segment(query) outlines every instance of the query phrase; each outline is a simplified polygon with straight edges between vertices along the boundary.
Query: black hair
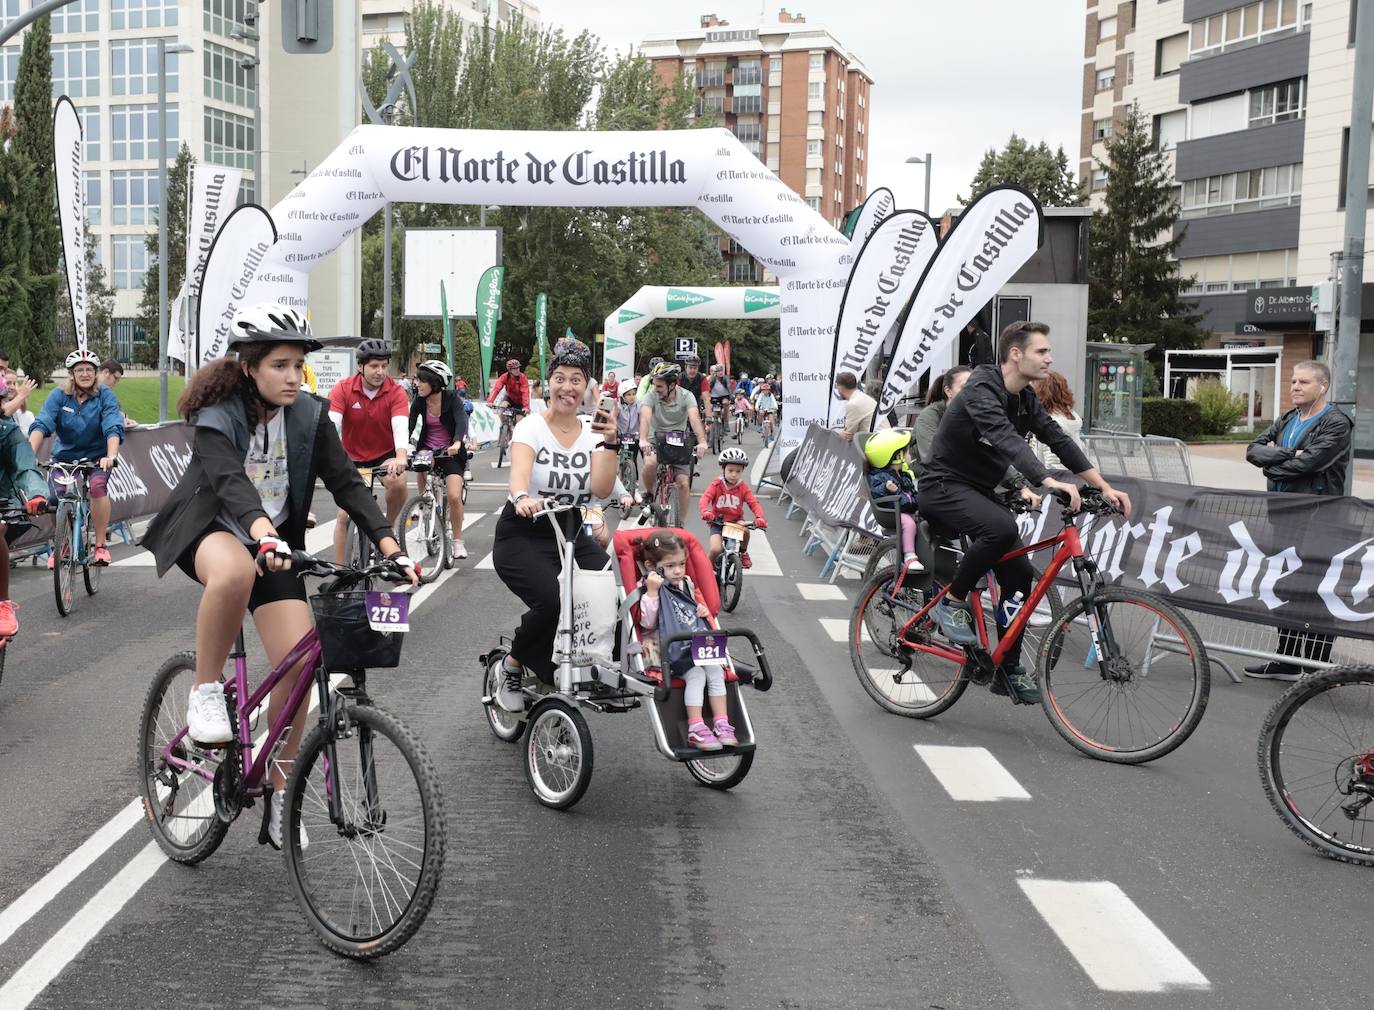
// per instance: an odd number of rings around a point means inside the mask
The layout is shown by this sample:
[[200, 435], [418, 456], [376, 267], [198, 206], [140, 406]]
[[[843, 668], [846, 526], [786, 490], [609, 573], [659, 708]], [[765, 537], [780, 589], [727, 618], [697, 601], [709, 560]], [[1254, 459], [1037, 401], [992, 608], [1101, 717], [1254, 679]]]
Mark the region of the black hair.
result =
[[1000, 335], [998, 347], [998, 362], [1004, 364], [1009, 360], [1010, 352], [1013, 348], [1024, 350], [1032, 334], [1038, 333], [1048, 336], [1050, 329], [1048, 325], [1040, 322], [1018, 321], [1007, 326]]

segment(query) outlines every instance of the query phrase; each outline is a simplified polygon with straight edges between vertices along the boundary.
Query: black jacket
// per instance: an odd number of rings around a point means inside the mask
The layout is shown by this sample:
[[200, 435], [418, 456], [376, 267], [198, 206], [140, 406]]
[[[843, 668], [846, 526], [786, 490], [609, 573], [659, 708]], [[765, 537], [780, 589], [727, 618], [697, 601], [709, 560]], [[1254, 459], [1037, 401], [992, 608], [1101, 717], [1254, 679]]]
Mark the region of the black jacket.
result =
[[[1285, 427], [1299, 411], [1295, 407], [1277, 419], [1248, 446], [1245, 456], [1248, 462], [1262, 468], [1270, 491], [1343, 496], [1353, 425], [1349, 416], [1332, 406], [1304, 432], [1295, 448], [1285, 448], [1279, 444]], [[1297, 456], [1296, 449], [1304, 450]]]
[[939, 478], [967, 484], [988, 495], [1004, 480], [1011, 465], [1034, 486], [1050, 474], [1024, 439], [1030, 433], [1049, 446], [1069, 470], [1079, 474], [1093, 466], [1082, 451], [1045, 410], [1029, 385], [1015, 396], [1008, 392], [999, 365], [982, 365], [975, 368], [957, 397], [950, 403], [940, 423], [930, 457], [921, 478]]
[[[456, 391], [444, 390], [441, 394], [441, 400], [439, 418], [448, 434], [450, 446], [466, 438], [468, 431], [468, 417], [462, 398]], [[417, 396], [412, 400], [407, 428], [412, 446], [418, 446], [423, 436], [422, 414], [425, 410], [425, 398]]]
[[991, 336], [978, 325], [973, 333], [968, 355], [968, 364], [975, 367], [987, 364], [996, 364], [996, 357]]
[[[167, 571], [202, 532], [212, 525], [223, 507], [248, 531], [255, 519], [266, 516], [259, 494], [248, 479], [243, 467], [250, 436], [244, 404], [237, 398], [199, 410], [188, 422], [195, 431], [189, 465], [165, 504], [149, 525], [141, 544], [153, 552], [159, 577]], [[347, 454], [321, 400], [301, 395], [295, 404], [284, 408], [289, 487], [287, 516], [277, 531], [296, 549], [304, 549], [306, 524], [310, 501], [317, 477], [322, 478], [336, 501], [375, 543], [393, 533]]]

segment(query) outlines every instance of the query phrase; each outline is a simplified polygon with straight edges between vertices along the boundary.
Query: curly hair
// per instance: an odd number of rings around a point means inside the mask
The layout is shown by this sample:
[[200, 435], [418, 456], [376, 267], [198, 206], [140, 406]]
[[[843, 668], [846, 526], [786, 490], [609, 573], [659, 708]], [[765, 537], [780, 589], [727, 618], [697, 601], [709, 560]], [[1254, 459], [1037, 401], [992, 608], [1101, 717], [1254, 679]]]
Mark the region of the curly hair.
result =
[[1035, 380], [1031, 385], [1048, 414], [1068, 417], [1074, 413], [1074, 398], [1065, 376], [1061, 373], [1051, 370], [1044, 379]]
[[194, 412], [211, 405], [225, 402], [237, 396], [242, 401], [251, 427], [255, 427], [259, 420], [259, 401], [255, 385], [242, 366], [257, 367], [277, 345], [265, 343], [245, 344], [237, 354], [215, 359], [205, 364], [192, 375], [178, 399], [177, 412], [188, 421]]

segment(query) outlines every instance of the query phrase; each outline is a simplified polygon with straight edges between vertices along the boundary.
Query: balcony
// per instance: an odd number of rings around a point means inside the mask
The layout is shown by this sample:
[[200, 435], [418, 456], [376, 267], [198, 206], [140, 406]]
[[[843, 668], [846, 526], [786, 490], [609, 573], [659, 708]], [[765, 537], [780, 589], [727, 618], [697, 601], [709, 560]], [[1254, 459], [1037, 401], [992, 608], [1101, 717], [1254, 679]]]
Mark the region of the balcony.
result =
[[1278, 165], [1302, 163], [1303, 159], [1305, 128], [1305, 120], [1297, 119], [1269, 126], [1236, 131], [1177, 143], [1175, 176], [1179, 181]]
[[1175, 255], [1179, 259], [1199, 257], [1297, 248], [1301, 206], [1291, 206], [1263, 210], [1190, 219], [1175, 225], [1175, 236], [1184, 235]]
[[1186, 61], [1181, 67], [1179, 75], [1179, 102], [1191, 103], [1307, 75], [1310, 33], [1302, 31], [1246, 48]]

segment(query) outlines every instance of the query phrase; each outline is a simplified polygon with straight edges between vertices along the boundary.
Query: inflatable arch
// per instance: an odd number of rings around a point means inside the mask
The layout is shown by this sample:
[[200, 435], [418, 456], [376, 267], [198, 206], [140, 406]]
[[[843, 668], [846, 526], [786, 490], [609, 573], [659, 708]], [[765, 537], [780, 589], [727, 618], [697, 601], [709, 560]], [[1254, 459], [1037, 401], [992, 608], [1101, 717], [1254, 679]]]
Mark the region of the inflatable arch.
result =
[[640, 329], [659, 318], [725, 319], [777, 319], [780, 315], [781, 294], [777, 287], [751, 287], [731, 286], [709, 287], [678, 287], [644, 286], [607, 318], [604, 324], [605, 349], [603, 375], [614, 370], [620, 378], [633, 375], [635, 363], [635, 336]]
[[561, 132], [450, 130], [363, 125], [355, 129], [334, 152], [270, 211], [279, 234], [240, 299], [245, 302], [276, 298], [301, 305], [307, 301], [309, 271], [383, 207], [383, 202], [616, 207], [668, 206], [697, 207], [779, 278], [783, 385], [786, 405], [783, 446], [795, 448], [810, 423], [825, 424], [831, 394], [830, 377], [835, 318], [853, 257], [849, 242], [724, 129], [622, 132]]

